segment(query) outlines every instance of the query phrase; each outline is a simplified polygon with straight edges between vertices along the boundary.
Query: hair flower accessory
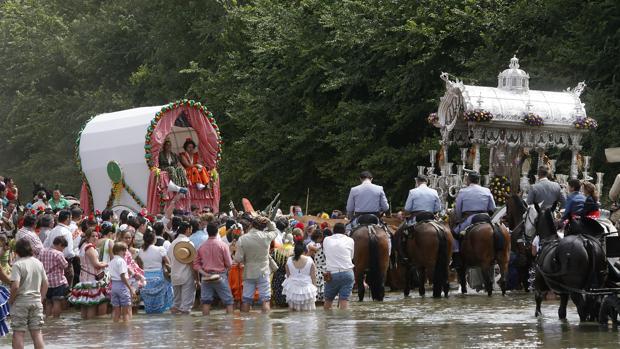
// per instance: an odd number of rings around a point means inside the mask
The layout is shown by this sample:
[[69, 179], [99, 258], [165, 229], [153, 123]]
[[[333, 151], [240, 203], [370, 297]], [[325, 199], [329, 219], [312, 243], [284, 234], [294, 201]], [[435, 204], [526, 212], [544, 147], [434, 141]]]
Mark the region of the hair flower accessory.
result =
[[303, 242], [304, 240], [303, 236], [301, 235], [297, 235], [294, 237], [294, 241], [297, 242]]

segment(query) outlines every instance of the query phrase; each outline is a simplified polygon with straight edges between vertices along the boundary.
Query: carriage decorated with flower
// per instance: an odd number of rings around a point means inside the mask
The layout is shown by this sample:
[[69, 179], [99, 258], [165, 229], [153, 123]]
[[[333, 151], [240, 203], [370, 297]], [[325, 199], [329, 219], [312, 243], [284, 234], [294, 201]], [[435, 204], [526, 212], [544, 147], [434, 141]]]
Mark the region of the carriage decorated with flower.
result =
[[[590, 171], [590, 156], [581, 156], [583, 134], [598, 126], [595, 120], [587, 115], [585, 106], [580, 97], [586, 85], [582, 81], [574, 88], [558, 92], [529, 89], [529, 75], [520, 68], [518, 58], [512, 57], [508, 68], [499, 74], [497, 87], [468, 85], [446, 73], [440, 75], [445, 84], [446, 90], [440, 101], [438, 111], [427, 120], [441, 131], [440, 150], [430, 150], [431, 167], [419, 166], [419, 172], [430, 175], [431, 185], [438, 189], [445, 204], [451, 197], [455, 197], [463, 183], [464, 169], [480, 172], [482, 168], [481, 157], [488, 158], [487, 174], [483, 174], [484, 185], [490, 187], [499, 205], [504, 203], [505, 194], [515, 192], [526, 196], [529, 186], [528, 173], [540, 165], [547, 164], [559, 183], [565, 185], [568, 179], [581, 177], [593, 181]], [[551, 149], [570, 152], [571, 162], [566, 175], [556, 173], [556, 160], [547, 158]], [[460, 147], [460, 161], [454, 174], [454, 163], [449, 161], [449, 148]], [[600, 193], [603, 174], [599, 172], [595, 178]], [[435, 164], [439, 166], [440, 174], [436, 174]]]
[[183, 99], [162, 106], [144, 107], [97, 115], [89, 120], [79, 134], [76, 144], [76, 159], [82, 178], [82, 185], [80, 199], [82, 208], [88, 213], [98, 210], [111, 209], [117, 210], [128, 209], [137, 212], [145, 208], [152, 214], [160, 213], [171, 201], [175, 195], [180, 195], [178, 185], [171, 180], [172, 174], [159, 166], [159, 155], [165, 143], [170, 142], [173, 152], [180, 153], [186, 141], [196, 144], [196, 157], [206, 170], [208, 179], [203, 187], [190, 186], [187, 193], [176, 200], [176, 207], [188, 210], [192, 204], [201, 207], [209, 206], [218, 211], [220, 196], [220, 180], [218, 172], [218, 164], [221, 159], [221, 148], [222, 142], [219, 128], [212, 113], [202, 103], [192, 100]]

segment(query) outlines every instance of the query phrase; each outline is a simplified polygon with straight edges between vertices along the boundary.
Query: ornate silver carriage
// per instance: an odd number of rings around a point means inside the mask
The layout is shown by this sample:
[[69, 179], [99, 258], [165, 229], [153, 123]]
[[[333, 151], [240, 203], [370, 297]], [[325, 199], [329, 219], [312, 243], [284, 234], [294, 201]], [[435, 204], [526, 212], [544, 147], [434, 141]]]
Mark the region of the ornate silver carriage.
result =
[[[488, 173], [484, 175], [484, 185], [495, 186], [501, 177], [504, 186], [525, 195], [529, 189], [528, 172], [532, 167], [547, 164], [560, 184], [565, 184], [569, 178], [577, 178], [581, 166], [581, 177], [591, 180], [589, 156], [581, 157], [579, 153], [582, 149], [581, 141], [585, 132], [597, 127], [596, 122], [587, 116], [585, 106], [579, 98], [587, 84], [581, 82], [574, 88], [559, 92], [533, 90], [529, 88], [529, 74], [520, 68], [518, 59], [514, 56], [510, 61], [509, 68], [499, 74], [497, 87], [468, 85], [444, 72], [440, 77], [445, 83], [446, 91], [440, 102], [437, 113], [428, 118], [440, 131], [441, 135], [439, 155], [434, 149], [430, 153], [431, 167], [419, 166], [418, 171], [430, 176], [430, 184], [439, 191], [445, 204], [448, 197], [455, 197], [463, 182], [464, 169], [467, 165], [467, 159], [471, 158], [470, 169], [481, 172], [481, 150], [486, 149], [488, 153]], [[555, 174], [555, 160], [547, 160], [545, 153], [549, 148], [569, 149], [572, 153], [569, 175]], [[454, 164], [448, 161], [448, 148], [453, 145], [460, 147], [460, 163], [453, 174]], [[602, 173], [596, 173], [596, 182], [600, 193], [602, 187]], [[440, 174], [435, 174], [435, 163], [439, 164]], [[533, 164], [534, 155], [537, 155], [537, 163]]]

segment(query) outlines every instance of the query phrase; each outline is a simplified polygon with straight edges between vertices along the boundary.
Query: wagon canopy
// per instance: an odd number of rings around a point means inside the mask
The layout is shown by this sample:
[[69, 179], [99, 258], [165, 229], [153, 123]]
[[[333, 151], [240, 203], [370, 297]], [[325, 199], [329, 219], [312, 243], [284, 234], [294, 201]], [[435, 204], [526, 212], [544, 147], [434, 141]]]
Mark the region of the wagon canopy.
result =
[[[559, 92], [535, 90], [529, 90], [529, 75], [519, 67], [518, 58], [512, 57], [509, 68], [498, 74], [498, 87], [467, 85], [458, 79], [451, 79], [448, 73], [442, 73], [441, 78], [446, 82], [446, 91], [440, 101], [435, 126], [441, 129], [442, 145], [456, 144], [460, 146], [472, 145], [478, 149], [481, 145], [494, 149], [500, 146], [505, 149], [531, 149], [540, 152], [553, 147], [571, 149], [575, 158], [581, 147], [581, 140], [588, 127], [580, 125], [588, 120], [584, 105], [579, 98], [586, 85], [583, 81], [574, 88]], [[577, 176], [575, 161], [571, 167], [571, 176]]]
[[[153, 213], [159, 212], [168, 199], [166, 188], [168, 178], [165, 172], [159, 170], [157, 160], [159, 152], [165, 140], [170, 139], [173, 145], [173, 150], [177, 152], [187, 137], [192, 139], [197, 145], [199, 156], [208, 169], [216, 174], [218, 161], [221, 157], [221, 141], [219, 131], [212, 114], [198, 102], [183, 100], [161, 106], [144, 107], [97, 115], [88, 121], [78, 138], [76, 150], [77, 159], [83, 178], [81, 202], [86, 211], [117, 207], [125, 207], [137, 211], [144, 207]], [[215, 175], [210, 190], [199, 193], [191, 193], [182, 205], [193, 203], [204, 206], [209, 205], [217, 210], [220, 196], [219, 185], [219, 176]], [[122, 179], [116, 186], [110, 175], [110, 162], [117, 164], [120, 169]]]

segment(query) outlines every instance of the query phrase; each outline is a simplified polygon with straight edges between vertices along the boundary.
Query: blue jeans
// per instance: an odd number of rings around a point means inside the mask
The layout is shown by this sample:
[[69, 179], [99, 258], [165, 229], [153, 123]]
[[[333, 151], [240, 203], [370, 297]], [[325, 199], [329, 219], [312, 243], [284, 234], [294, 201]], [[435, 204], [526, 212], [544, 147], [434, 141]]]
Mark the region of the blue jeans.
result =
[[232, 305], [234, 301], [230, 287], [228, 281], [227, 273], [225, 272], [223, 273], [218, 273], [221, 277], [219, 281], [215, 282], [210, 282], [202, 281], [201, 286], [201, 304], [212, 304], [215, 293], [225, 306]]
[[264, 274], [255, 279], [243, 279], [243, 294], [242, 296], [244, 304], [252, 304], [253, 302], [255, 290], [258, 289], [259, 297], [259, 303], [265, 302], [269, 302], [271, 298], [270, 274]]
[[332, 273], [331, 276], [332, 277], [331, 281], [325, 283], [325, 300], [330, 302], [334, 300], [337, 295], [340, 300], [347, 301], [351, 295], [354, 283], [354, 275], [353, 271], [342, 271], [344, 272]]

